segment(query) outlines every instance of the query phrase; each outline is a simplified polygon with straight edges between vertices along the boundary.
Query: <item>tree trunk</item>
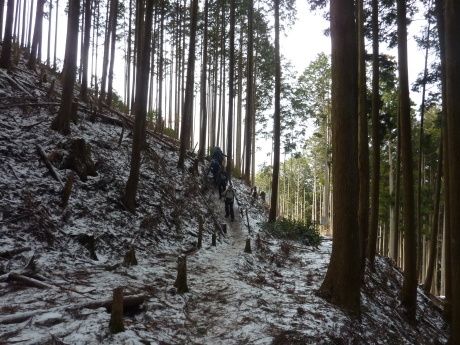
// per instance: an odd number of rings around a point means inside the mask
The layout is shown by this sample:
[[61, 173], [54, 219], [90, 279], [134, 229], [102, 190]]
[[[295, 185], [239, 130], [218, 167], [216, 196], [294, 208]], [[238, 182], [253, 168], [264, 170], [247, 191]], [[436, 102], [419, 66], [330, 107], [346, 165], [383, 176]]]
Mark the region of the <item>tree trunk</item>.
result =
[[187, 67], [187, 79], [184, 105], [182, 113], [182, 122], [180, 140], [180, 146], [178, 168], [184, 169], [185, 165], [186, 150], [190, 145], [190, 135], [192, 120], [194, 86], [195, 48], [196, 50], [196, 35], [198, 18], [198, 6], [199, 8], [198, 0], [192, 0], [192, 11], [190, 29], [189, 53]]
[[56, 70], [57, 68], [57, 42], [58, 24], [58, 18], [59, 0], [56, 0], [56, 13], [55, 26], [55, 30], [54, 49], [54, 54], [53, 69]]
[[450, 209], [451, 260], [453, 264], [451, 276], [452, 282], [452, 322], [451, 327], [452, 331], [451, 338], [452, 344], [456, 344], [460, 343], [460, 267], [458, 264], [460, 261], [460, 211], [460, 173], [460, 157], [459, 153], [460, 141], [460, 100], [457, 96], [457, 88], [460, 82], [460, 67], [458, 64], [460, 57], [460, 47], [458, 39], [458, 32], [460, 32], [460, 3], [457, 1], [447, 0], [445, 11], [445, 28], [446, 78], [447, 112], [448, 146], [448, 160], [449, 197], [448, 201]]
[[229, 76], [229, 101], [228, 99], [229, 106], [228, 110], [227, 135], [227, 161], [226, 170], [230, 181], [231, 177], [233, 161], [233, 129], [234, 95], [235, 56], [235, 5], [236, 7], [235, 0], [231, 0], [230, 5], [230, 37]]
[[12, 44], [12, 36], [14, 16], [14, 0], [8, 0], [6, 18], [4, 39], [3, 37], [2, 53], [0, 59], [0, 67], [2, 68], [9, 69], [10, 67], [11, 52]]
[[[41, 43], [42, 31], [43, 15], [45, 0], [38, 0], [37, 5], [34, 32], [31, 51], [29, 59], [27, 65], [29, 69], [34, 69], [36, 63], [37, 55], [40, 55], [39, 48], [41, 51], [40, 41]], [[75, 55], [77, 51], [75, 48]], [[78, 34], [78, 28], [77, 31]]]
[[274, 139], [273, 158], [273, 175], [271, 196], [269, 217], [268, 222], [275, 222], [277, 217], [278, 197], [279, 176], [280, 164], [280, 148], [281, 126], [280, 116], [281, 110], [280, 102], [281, 90], [281, 68], [280, 55], [279, 32], [279, 8], [280, 2], [279, 0], [275, 0], [275, 78], [275, 91], [274, 128], [273, 141]]
[[[50, 0], [49, 6], [48, 23], [48, 28], [47, 47], [47, 55], [46, 64], [49, 69], [50, 65], [51, 53], [51, 47], [50, 49], [51, 43], [51, 29], [52, 27], [51, 22], [53, 5], [52, 4], [52, 0]], [[22, 35], [24, 34], [24, 30], [23, 29]], [[25, 15], [25, 10], [24, 13]]]
[[[3, 35], [3, 20], [4, 12], [5, 0], [0, 0], [0, 39]], [[25, 24], [25, 19], [24, 22]], [[25, 11], [24, 12], [25, 14]]]
[[433, 276], [435, 273], [435, 265], [438, 254], [437, 255], [438, 239], [438, 229], [440, 213], [440, 204], [441, 188], [442, 166], [443, 162], [442, 158], [443, 152], [443, 141], [441, 136], [439, 151], [438, 166], [437, 170], [435, 196], [435, 204], [434, 208], [432, 230], [431, 229], [430, 248], [429, 261], [428, 265], [427, 274], [423, 288], [426, 293], [430, 292], [431, 288], [432, 288]]
[[403, 201], [404, 239], [404, 278], [401, 298], [410, 319], [415, 319], [417, 288], [417, 256], [416, 227], [414, 213], [414, 189], [411, 132], [410, 105], [408, 73], [407, 48], [407, 31], [406, 2], [403, 0], [397, 0], [398, 36], [398, 54], [400, 97], [400, 106], [401, 116], [400, 121], [401, 129], [400, 133], [401, 137], [402, 168], [403, 182]]
[[358, 61], [359, 66], [358, 73], [358, 93], [358, 138], [359, 142], [358, 153], [359, 175], [359, 208], [358, 212], [360, 232], [360, 249], [363, 260], [362, 267], [362, 274], [364, 274], [365, 262], [366, 241], [368, 232], [369, 220], [369, 156], [368, 133], [368, 124], [366, 108], [367, 89], [366, 82], [365, 43], [364, 26], [365, 16], [363, 8], [364, 0], [358, 0], [358, 52], [359, 56]]
[[378, 11], [378, 0], [372, 0], [372, 35], [373, 39], [372, 76], [372, 143], [373, 159], [372, 163], [371, 210], [370, 225], [367, 252], [367, 256], [371, 270], [375, 272], [375, 262], [376, 246], [378, 226], [379, 200], [380, 170], [380, 131], [379, 114], [380, 106], [379, 83], [380, 74], [379, 67], [379, 34]]
[[63, 88], [60, 108], [58, 114], [54, 119], [51, 125], [51, 129], [55, 130], [64, 135], [70, 135], [70, 127], [71, 111], [73, 99], [73, 93], [76, 74], [76, 69], [78, 42], [79, 18], [80, 4], [80, 0], [70, 0], [69, 5], [66, 43], [65, 58], [63, 70]]
[[85, 0], [85, 16], [84, 37], [84, 41], [82, 55], [82, 82], [80, 91], [80, 95], [81, 99], [85, 101], [87, 100], [88, 78], [88, 65], [90, 41], [91, 25], [91, 18], [92, 11], [91, 0]]
[[110, 108], [112, 104], [113, 94], [113, 81], [114, 71], [113, 73], [115, 59], [116, 37], [117, 26], [118, 8], [118, 0], [111, 0], [113, 13], [112, 16], [112, 22], [108, 24], [111, 25], [111, 43], [110, 62], [108, 76], [107, 104]]
[[100, 102], [105, 102], [106, 94], [106, 90], [107, 76], [109, 64], [109, 54], [110, 38], [112, 26], [112, 20], [113, 10], [112, 12], [113, 3], [117, 0], [111, 0], [107, 2], [107, 11], [106, 11], [108, 19], [106, 23], [106, 28], [104, 46], [102, 68], [101, 84], [100, 91]]
[[[135, 27], [140, 35], [136, 35], [136, 39], [142, 39], [137, 43], [138, 51], [138, 56], [136, 86], [135, 116], [130, 172], [130, 174], [125, 189], [124, 195], [122, 199], [125, 206], [130, 212], [134, 213], [136, 204], [135, 200], [139, 179], [141, 159], [141, 152], [144, 142], [144, 137], [146, 122], [147, 96], [148, 90], [146, 86], [148, 82], [150, 61], [150, 45], [154, 0], [148, 0], [146, 4], [145, 17], [139, 18], [140, 27]], [[139, 7], [136, 11], [138, 15], [143, 12]], [[143, 3], [136, 2], [138, 6], [143, 6]]]
[[207, 63], [208, 52], [207, 54], [208, 46], [208, 0], [206, 0], [205, 3], [204, 25], [203, 48], [203, 54], [201, 82], [200, 98], [201, 116], [200, 139], [200, 144], [198, 154], [198, 159], [203, 163], [206, 151], [206, 142], [207, 124], [208, 120], [207, 115], [207, 102], [206, 98], [207, 94]]
[[248, 185], [250, 184], [251, 166], [252, 132], [252, 108], [254, 101], [253, 95], [254, 79], [254, 52], [253, 48], [254, 42], [254, 28], [253, 17], [254, 5], [253, 0], [248, 0], [248, 35], [247, 58], [247, 70], [246, 103], [245, 126], [245, 153], [244, 172], [243, 179]]
[[358, 79], [358, 60], [357, 33], [354, 19], [355, 9], [353, 0], [331, 0], [330, 10], [331, 17], [332, 62], [331, 66], [332, 74], [332, 152], [334, 159], [332, 172], [334, 189], [333, 190], [333, 242], [331, 258], [325, 279], [320, 288], [322, 292], [329, 296], [331, 300], [360, 318], [361, 257], [359, 237], [358, 206], [359, 195], [358, 174]]

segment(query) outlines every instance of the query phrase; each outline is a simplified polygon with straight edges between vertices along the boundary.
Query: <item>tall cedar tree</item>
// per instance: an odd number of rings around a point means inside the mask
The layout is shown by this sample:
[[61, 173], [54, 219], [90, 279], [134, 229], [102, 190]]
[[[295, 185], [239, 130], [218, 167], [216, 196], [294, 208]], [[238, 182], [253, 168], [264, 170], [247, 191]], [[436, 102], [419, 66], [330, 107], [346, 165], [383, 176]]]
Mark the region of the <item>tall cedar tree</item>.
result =
[[3, 68], [8, 69], [10, 64], [11, 54], [12, 40], [12, 36], [14, 17], [14, 9], [15, 5], [14, 0], [8, 0], [5, 27], [5, 31], [2, 48], [2, 53], [0, 59], [0, 67]]
[[[145, 18], [138, 18], [138, 33], [136, 36], [138, 52], [137, 58], [136, 85], [136, 99], [134, 103], [134, 112], [135, 114], [133, 140], [130, 169], [130, 174], [125, 188], [125, 192], [122, 198], [123, 203], [130, 212], [134, 213], [136, 205], [135, 201], [139, 179], [141, 159], [141, 153], [145, 139], [144, 138], [146, 123], [148, 92], [148, 84], [150, 61], [151, 33], [153, 17], [154, 0], [146, 0]], [[139, 6], [144, 6], [144, 2], [138, 1], [136, 15], [143, 15], [143, 11]]]
[[273, 170], [272, 188], [270, 206], [269, 217], [268, 222], [275, 222], [277, 216], [278, 196], [280, 161], [280, 148], [281, 126], [280, 116], [281, 110], [280, 102], [281, 86], [281, 76], [279, 34], [279, 0], [275, 0], [274, 4], [275, 12], [275, 94], [274, 127]]
[[207, 122], [208, 122], [207, 115], [207, 100], [206, 102], [207, 94], [207, 76], [208, 38], [208, 17], [209, 11], [208, 0], [206, 0], [205, 3], [204, 25], [203, 42], [202, 66], [200, 103], [201, 115], [200, 138], [200, 144], [198, 154], [198, 158], [202, 163], [204, 160], [206, 148], [206, 144]]
[[3, 31], [3, 20], [4, 10], [5, 0], [0, 0], [0, 37], [2, 37]]
[[362, 274], [364, 273], [365, 263], [365, 239], [367, 238], [369, 222], [369, 157], [368, 134], [368, 124], [366, 108], [367, 89], [366, 84], [365, 40], [364, 27], [365, 16], [364, 11], [364, 0], [358, 0], [358, 55], [359, 59], [358, 78], [359, 78], [358, 85], [359, 89], [358, 102], [358, 139], [359, 145], [358, 149], [359, 179], [359, 209], [358, 213], [360, 230], [360, 249], [362, 257]]
[[441, 66], [442, 96], [442, 115], [443, 119], [442, 123], [443, 139], [443, 158], [444, 186], [445, 222], [444, 226], [445, 230], [445, 237], [444, 239], [445, 253], [445, 301], [444, 315], [448, 321], [451, 319], [452, 282], [451, 238], [450, 217], [451, 210], [450, 205], [450, 188], [448, 146], [447, 113], [447, 89], [446, 82], [447, 78], [446, 71], [446, 61], [445, 20], [444, 12], [445, 0], [436, 0], [435, 5], [439, 42]]
[[332, 81], [332, 92], [331, 96], [332, 106], [332, 152], [334, 161], [332, 167], [333, 187], [333, 243], [331, 257], [327, 273], [324, 281], [321, 286], [320, 291], [335, 303], [343, 307], [355, 316], [360, 317], [361, 256], [360, 247], [358, 215], [358, 117], [358, 61], [357, 32], [355, 22], [355, 11], [354, 0], [331, 0], [330, 8], [331, 22], [332, 57], [331, 61]]
[[440, 211], [441, 183], [443, 158], [442, 160], [443, 150], [443, 134], [441, 134], [441, 138], [440, 142], [438, 164], [436, 177], [435, 196], [435, 200], [431, 233], [430, 238], [430, 248], [428, 266], [425, 281], [423, 286], [423, 290], [427, 293], [431, 291], [437, 256], [438, 239]]
[[82, 100], [87, 100], [88, 78], [88, 71], [89, 63], [88, 65], [90, 43], [91, 23], [92, 5], [92, 0], [85, 0], [85, 12], [84, 35], [84, 40], [82, 56], [82, 81], [81, 85], [80, 96]]
[[407, 33], [406, 4], [405, 0], [397, 0], [398, 42], [398, 56], [400, 96], [400, 102], [399, 106], [400, 112], [402, 169], [403, 183], [403, 204], [404, 240], [404, 278], [401, 296], [402, 302], [408, 313], [408, 318], [415, 319], [416, 307], [417, 285], [417, 280], [416, 255], [417, 251], [416, 244], [416, 229], [414, 213], [414, 191], [413, 168], [412, 154], [411, 131], [410, 106], [408, 74], [407, 49]]
[[229, 178], [231, 178], [231, 174], [233, 162], [233, 136], [234, 100], [234, 86], [235, 64], [235, 0], [231, 0], [230, 5], [230, 36], [229, 77], [229, 104], [228, 113], [227, 136], [227, 163], [226, 170], [228, 174]]
[[197, 23], [198, 19], [198, 0], [192, 0], [192, 9], [190, 33], [189, 52], [187, 67], [187, 76], [185, 94], [185, 100], [182, 115], [182, 122], [180, 140], [180, 150], [179, 155], [178, 168], [184, 169], [186, 154], [186, 150], [189, 146], [191, 127], [191, 122], [193, 107], [194, 79], [195, 56]]
[[254, 46], [254, 34], [253, 23], [254, 5], [253, 0], [248, 0], [248, 35], [247, 58], [247, 78], [246, 101], [245, 128], [245, 133], [244, 138], [245, 148], [244, 179], [249, 186], [250, 182], [252, 139], [253, 132], [252, 134], [253, 111], [252, 113], [254, 98], [253, 88], [254, 86]]
[[67, 30], [65, 56], [63, 70], [63, 86], [60, 109], [57, 115], [54, 119], [51, 125], [52, 129], [57, 131], [64, 135], [70, 135], [70, 121], [73, 98], [73, 93], [76, 74], [77, 53], [78, 45], [79, 20], [80, 4], [80, 0], [70, 0], [69, 5]]
[[109, 107], [112, 105], [113, 93], [113, 87], [114, 65], [115, 58], [116, 38], [117, 25], [118, 11], [118, 0], [114, 0], [113, 9], [114, 12], [112, 18], [112, 22], [108, 25], [111, 25], [111, 41], [110, 62], [108, 74], [107, 100], [107, 104]]
[[375, 271], [375, 259], [378, 227], [379, 205], [380, 168], [380, 126], [379, 113], [380, 107], [379, 84], [379, 34], [378, 11], [378, 0], [372, 0], [372, 45], [373, 49], [372, 64], [372, 153], [372, 173], [371, 214], [367, 253], [368, 258], [371, 270]]
[[38, 0], [37, 4], [36, 13], [34, 32], [31, 50], [29, 59], [27, 65], [30, 69], [34, 69], [36, 63], [37, 55], [39, 55], [39, 50], [41, 50], [42, 32], [42, 28], [45, 0]]
[[458, 62], [460, 58], [460, 42], [457, 35], [460, 31], [460, 2], [453, 0], [446, 0], [445, 19], [446, 65], [447, 117], [448, 139], [448, 171], [450, 183], [449, 187], [450, 191], [449, 201], [450, 205], [451, 255], [452, 265], [452, 323], [451, 325], [452, 335], [451, 344], [460, 344], [460, 265], [457, 264], [460, 262], [460, 211], [460, 174], [460, 99], [457, 91], [460, 84], [460, 66]]

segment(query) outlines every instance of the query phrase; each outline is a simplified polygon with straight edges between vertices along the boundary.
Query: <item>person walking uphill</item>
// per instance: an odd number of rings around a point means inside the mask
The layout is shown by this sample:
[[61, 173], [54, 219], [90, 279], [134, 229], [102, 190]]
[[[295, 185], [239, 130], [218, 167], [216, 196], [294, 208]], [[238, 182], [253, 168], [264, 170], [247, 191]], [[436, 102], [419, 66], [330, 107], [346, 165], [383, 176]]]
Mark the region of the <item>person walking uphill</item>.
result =
[[229, 185], [226, 191], [222, 194], [224, 198], [225, 204], [225, 212], [226, 212], [225, 216], [226, 218], [230, 216], [232, 221], [234, 220], [234, 211], [233, 207], [235, 195], [235, 193], [232, 187], [232, 185]]

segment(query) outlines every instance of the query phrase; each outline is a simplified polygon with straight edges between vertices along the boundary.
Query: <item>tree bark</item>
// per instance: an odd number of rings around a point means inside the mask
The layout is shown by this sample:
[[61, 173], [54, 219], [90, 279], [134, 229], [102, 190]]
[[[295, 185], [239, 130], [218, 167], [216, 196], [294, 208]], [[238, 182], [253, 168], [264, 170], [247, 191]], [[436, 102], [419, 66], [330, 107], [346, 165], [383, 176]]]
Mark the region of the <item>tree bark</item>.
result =
[[[139, 180], [141, 159], [141, 153], [144, 143], [144, 137], [146, 124], [147, 96], [148, 90], [145, 86], [148, 84], [150, 55], [150, 48], [151, 32], [153, 16], [153, 9], [155, 0], [148, 0], [146, 4], [145, 18], [140, 18], [141, 27], [139, 27], [135, 30], [142, 30], [143, 35], [136, 35], [137, 40], [143, 37], [141, 41], [137, 43], [138, 51], [138, 56], [136, 84], [135, 119], [130, 170], [130, 174], [125, 188], [125, 192], [122, 198], [123, 203], [128, 210], [133, 213], [135, 212], [136, 203], [135, 199]], [[137, 13], [142, 13], [141, 9], [138, 8]], [[138, 5], [143, 6], [143, 3], [138, 3]]]
[[5, 31], [2, 48], [2, 53], [0, 59], [0, 67], [2, 68], [9, 69], [10, 67], [11, 54], [12, 42], [12, 36], [14, 16], [14, 4], [15, 6], [14, 0], [8, 0], [6, 17], [5, 26]]
[[187, 67], [187, 79], [184, 105], [182, 113], [182, 122], [180, 140], [180, 146], [178, 168], [184, 169], [185, 165], [186, 150], [189, 146], [193, 105], [194, 83], [195, 54], [196, 44], [196, 36], [198, 16], [198, 6], [199, 8], [198, 0], [192, 0], [192, 11], [190, 32], [189, 53]]
[[253, 0], [248, 0], [248, 35], [247, 58], [247, 70], [246, 103], [245, 126], [245, 133], [244, 137], [245, 147], [245, 154], [244, 171], [243, 180], [249, 185], [250, 185], [252, 145], [252, 108], [254, 101], [253, 87], [254, 87], [254, 32], [253, 18], [254, 4]]
[[87, 100], [88, 78], [88, 65], [90, 41], [91, 26], [92, 16], [91, 17], [92, 11], [91, 0], [85, 0], [85, 17], [84, 36], [84, 40], [82, 56], [82, 82], [80, 91], [80, 95], [81, 99], [85, 101]]
[[206, 151], [206, 138], [208, 117], [207, 116], [207, 98], [206, 100], [207, 92], [207, 75], [208, 37], [208, 13], [209, 11], [208, 0], [206, 0], [205, 3], [204, 25], [203, 42], [203, 54], [201, 82], [200, 99], [201, 118], [200, 135], [200, 144], [198, 154], [198, 158], [200, 162], [204, 162], [204, 159]]
[[281, 92], [281, 63], [280, 59], [279, 26], [279, 10], [280, 2], [279, 0], [275, 0], [274, 4], [275, 10], [275, 91], [274, 128], [273, 141], [274, 139], [273, 158], [273, 166], [272, 187], [269, 216], [268, 221], [271, 222], [275, 222], [277, 217], [278, 199], [279, 178], [280, 162], [280, 155], [281, 119], [281, 108], [280, 104]]
[[359, 193], [358, 176], [358, 75], [358, 43], [355, 21], [355, 8], [353, 0], [331, 0], [330, 8], [331, 18], [332, 64], [332, 133], [333, 143], [332, 152], [334, 159], [332, 170], [333, 182], [333, 242], [331, 258], [326, 276], [320, 288], [321, 292], [335, 303], [341, 306], [359, 318], [360, 314], [361, 258], [359, 235], [358, 208]]
[[359, 144], [358, 151], [359, 177], [359, 208], [358, 212], [360, 232], [360, 249], [363, 260], [362, 267], [362, 274], [364, 274], [366, 252], [366, 241], [368, 232], [369, 220], [369, 155], [368, 132], [368, 124], [366, 108], [367, 89], [366, 82], [365, 43], [364, 26], [365, 16], [363, 6], [365, 0], [358, 0], [358, 60], [358, 79], [359, 77], [358, 86], [358, 137]]
[[440, 211], [441, 182], [442, 174], [442, 167], [443, 161], [442, 157], [443, 153], [443, 141], [441, 136], [439, 151], [438, 165], [437, 170], [436, 180], [435, 195], [435, 203], [433, 215], [433, 222], [431, 231], [430, 244], [429, 260], [426, 278], [423, 286], [423, 290], [427, 293], [429, 293], [432, 287], [433, 277], [435, 270], [435, 265], [437, 257], [438, 239], [438, 234]]
[[398, 58], [399, 74], [400, 96], [400, 108], [401, 116], [400, 121], [401, 129], [400, 133], [401, 137], [402, 168], [403, 182], [403, 201], [404, 239], [404, 278], [401, 296], [402, 302], [406, 309], [410, 319], [415, 319], [417, 288], [417, 256], [416, 227], [414, 213], [414, 188], [411, 131], [410, 106], [408, 72], [407, 49], [407, 35], [406, 2], [403, 0], [397, 0], [398, 38]]
[[367, 252], [367, 256], [371, 270], [375, 272], [375, 261], [378, 226], [379, 200], [380, 170], [380, 133], [379, 112], [380, 108], [379, 81], [380, 76], [379, 51], [379, 35], [378, 12], [378, 0], [372, 0], [372, 35], [373, 39], [372, 74], [372, 146], [373, 158], [372, 163], [371, 210], [370, 225]]
[[[39, 49], [41, 50], [40, 44], [42, 36], [42, 32], [43, 14], [44, 10], [45, 0], [38, 0], [37, 5], [35, 23], [34, 32], [31, 50], [29, 60], [27, 65], [30, 69], [34, 69], [36, 63], [37, 55], [40, 56]], [[78, 28], [77, 31], [78, 33]]]
[[76, 74], [76, 66], [78, 43], [79, 18], [80, 4], [80, 0], [70, 0], [69, 5], [66, 43], [65, 58], [63, 70], [63, 88], [60, 108], [58, 114], [54, 119], [51, 125], [51, 129], [55, 130], [64, 135], [70, 135], [70, 127], [71, 111], [73, 99], [73, 93]]
[[458, 39], [458, 32], [460, 32], [460, 3], [457, 1], [447, 0], [445, 11], [445, 30], [446, 84], [447, 106], [448, 162], [447, 162], [449, 197], [448, 201], [450, 213], [451, 258], [452, 266], [451, 266], [452, 309], [451, 340], [452, 344], [460, 344], [460, 267], [458, 264], [460, 261], [460, 211], [460, 172], [460, 100], [457, 96], [457, 89], [460, 82], [460, 67], [458, 64], [460, 57], [460, 43]]

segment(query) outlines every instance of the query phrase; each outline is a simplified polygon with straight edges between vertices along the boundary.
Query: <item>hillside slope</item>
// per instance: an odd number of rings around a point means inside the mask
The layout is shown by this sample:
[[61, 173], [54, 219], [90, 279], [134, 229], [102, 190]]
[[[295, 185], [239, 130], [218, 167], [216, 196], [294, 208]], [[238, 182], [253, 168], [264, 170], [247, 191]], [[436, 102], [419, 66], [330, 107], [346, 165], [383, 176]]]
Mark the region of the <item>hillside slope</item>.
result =
[[[80, 102], [77, 121], [71, 125], [72, 134], [68, 139], [49, 129], [59, 101], [59, 80], [49, 73], [47, 83], [39, 84], [37, 75], [20, 65], [11, 76], [0, 70], [0, 260], [0, 344], [361, 344], [445, 344], [448, 333], [437, 309], [420, 293], [416, 324], [409, 324], [398, 301], [402, 277], [387, 259], [376, 258], [376, 274], [368, 272], [362, 294], [363, 318], [360, 323], [314, 294], [325, 276], [331, 248], [331, 240], [326, 238], [317, 249], [271, 238], [261, 227], [266, 218], [266, 208], [260, 200], [253, 199], [247, 186], [234, 179], [238, 201], [236, 222], [227, 222], [224, 216], [224, 207], [204, 173], [206, 165], [199, 165], [199, 176], [177, 169], [178, 151], [174, 144], [149, 134], [147, 148], [143, 155], [136, 214], [126, 212], [119, 200], [129, 173], [131, 138], [127, 130], [121, 138], [120, 115], [105, 109], [103, 117], [94, 117], [94, 106]], [[69, 158], [74, 139], [84, 139], [90, 148], [95, 176], [76, 175], [67, 205], [63, 205], [64, 184], [73, 173], [70, 168], [60, 169]], [[126, 295], [135, 296], [144, 303], [125, 312], [125, 331], [114, 335], [108, 331], [110, 316], [103, 302], [110, 300], [115, 287], [123, 287]], [[177, 294], [174, 286], [177, 257], [183, 253], [187, 254], [189, 293]], [[37, 150], [41, 147], [55, 168], [62, 183], [52, 176]], [[124, 257], [133, 244], [139, 265], [123, 266]], [[196, 249], [199, 217], [204, 221], [203, 248]], [[253, 250], [251, 254], [242, 252], [247, 238], [252, 238]], [[54, 94], [47, 96], [52, 78], [57, 80]], [[212, 233], [217, 233], [217, 246], [211, 246]], [[195, 157], [191, 152], [186, 166], [191, 167]], [[261, 237], [260, 247], [255, 248], [257, 234]], [[95, 241], [92, 258], [90, 253], [92, 237]], [[222, 224], [227, 224], [227, 234], [223, 233]]]

